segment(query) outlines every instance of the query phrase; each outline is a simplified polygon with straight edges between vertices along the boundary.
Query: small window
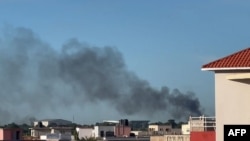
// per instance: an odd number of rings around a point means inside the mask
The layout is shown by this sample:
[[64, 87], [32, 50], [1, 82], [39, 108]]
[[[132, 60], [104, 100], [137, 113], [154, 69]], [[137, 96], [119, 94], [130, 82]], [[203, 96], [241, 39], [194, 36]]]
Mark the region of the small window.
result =
[[20, 131], [16, 131], [16, 140], [19, 140], [20, 138]]

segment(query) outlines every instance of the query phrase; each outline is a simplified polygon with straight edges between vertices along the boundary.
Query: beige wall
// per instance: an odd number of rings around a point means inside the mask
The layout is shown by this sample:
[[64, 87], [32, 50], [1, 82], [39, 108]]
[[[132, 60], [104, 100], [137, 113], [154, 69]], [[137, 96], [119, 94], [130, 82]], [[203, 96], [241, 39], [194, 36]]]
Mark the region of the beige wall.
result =
[[152, 136], [150, 137], [150, 141], [190, 141], [190, 135], [166, 135], [162, 136]]
[[[170, 130], [172, 127], [169, 125], [149, 125], [148, 129], [149, 127], [149, 131], [171, 131]], [[166, 130], [166, 129], [167, 129], [168, 130]]]
[[34, 137], [40, 137], [42, 135], [50, 134], [51, 132], [51, 130], [50, 129], [46, 129], [42, 130], [31, 129], [31, 136]]
[[181, 131], [182, 129], [182, 134], [190, 134], [190, 122], [187, 123], [189, 124], [182, 124]]
[[164, 138], [164, 136], [150, 136], [150, 141], [165, 141]]
[[204, 129], [204, 122], [205, 122], [204, 118], [201, 117], [200, 119], [196, 119], [191, 121], [190, 125], [191, 125], [190, 131], [204, 131], [205, 127]]
[[221, 72], [215, 72], [215, 102], [216, 124], [216, 141], [224, 141], [223, 136], [224, 124], [249, 124], [250, 122], [250, 101], [249, 103], [250, 97], [250, 81], [248, 80], [240, 81], [234, 81], [227, 79], [229, 78], [233, 78], [230, 76], [235, 76], [235, 74], [240, 74], [240, 72], [236, 73], [231, 71], [231, 72], [225, 72], [219, 71]]

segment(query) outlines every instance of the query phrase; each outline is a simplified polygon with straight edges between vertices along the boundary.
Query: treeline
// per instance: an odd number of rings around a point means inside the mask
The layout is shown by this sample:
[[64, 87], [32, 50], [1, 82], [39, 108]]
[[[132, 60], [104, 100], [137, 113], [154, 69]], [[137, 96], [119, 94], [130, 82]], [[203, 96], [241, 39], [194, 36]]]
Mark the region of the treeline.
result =
[[12, 122], [14, 123], [5, 124], [7, 125], [2, 125], [1, 128], [21, 128], [22, 129], [24, 134], [29, 134], [30, 132], [29, 128], [33, 127], [27, 124], [19, 124]]

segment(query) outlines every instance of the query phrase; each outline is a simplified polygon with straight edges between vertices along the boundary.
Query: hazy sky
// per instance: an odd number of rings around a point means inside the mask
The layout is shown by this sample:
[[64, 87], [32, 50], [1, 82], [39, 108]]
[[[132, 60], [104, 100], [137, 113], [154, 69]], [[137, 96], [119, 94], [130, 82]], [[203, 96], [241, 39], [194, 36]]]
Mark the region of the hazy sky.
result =
[[[31, 30], [43, 42], [48, 44], [56, 50], [60, 50], [63, 44], [72, 38], [76, 38], [82, 43], [87, 43], [88, 45], [102, 48], [107, 46], [114, 47], [122, 54], [125, 63], [128, 70], [134, 72], [140, 79], [147, 80], [153, 88], [159, 89], [163, 86], [167, 86], [171, 90], [176, 88], [183, 92], [190, 91], [194, 92], [199, 99], [201, 104], [205, 109], [207, 114], [214, 115], [214, 78], [212, 72], [205, 72], [201, 71], [201, 66], [206, 63], [250, 46], [250, 8], [249, 10], [250, 2], [245, 0], [211, 0], [207, 1], [195, 0], [160, 0], [156, 1], [150, 0], [105, 0], [107, 1], [79, 0], [0, 0], [0, 24], [2, 33], [10, 28], [15, 28], [22, 27]], [[31, 115], [40, 118], [63, 118], [71, 120], [73, 119], [80, 123], [100, 121], [104, 119], [118, 120], [125, 117], [132, 119], [149, 119], [140, 115], [125, 116], [120, 114], [108, 104], [97, 102], [82, 106], [80, 105], [75, 105], [69, 110], [63, 110], [55, 112], [48, 108], [46, 112], [37, 110], [37, 115]], [[164, 113], [148, 120], [168, 120]], [[24, 107], [23, 117], [34, 113], [26, 113]], [[18, 100], [22, 101], [22, 97]]]

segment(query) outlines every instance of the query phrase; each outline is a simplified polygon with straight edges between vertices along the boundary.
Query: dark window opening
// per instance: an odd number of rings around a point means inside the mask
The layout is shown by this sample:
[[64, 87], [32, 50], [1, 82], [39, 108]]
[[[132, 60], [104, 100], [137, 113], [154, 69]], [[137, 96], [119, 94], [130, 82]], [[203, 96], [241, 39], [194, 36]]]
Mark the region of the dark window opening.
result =
[[16, 131], [16, 140], [19, 140], [20, 138], [20, 131]]

